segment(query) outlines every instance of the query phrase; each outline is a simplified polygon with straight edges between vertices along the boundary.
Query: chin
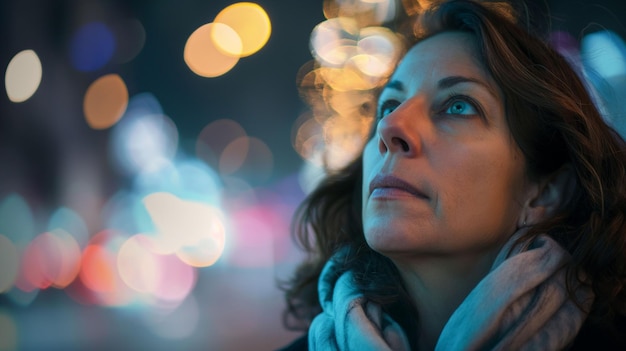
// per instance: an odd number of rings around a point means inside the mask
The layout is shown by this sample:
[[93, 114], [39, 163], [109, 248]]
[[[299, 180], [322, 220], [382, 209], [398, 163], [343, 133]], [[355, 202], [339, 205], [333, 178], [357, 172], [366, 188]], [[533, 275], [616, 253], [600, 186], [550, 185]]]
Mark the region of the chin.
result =
[[408, 232], [406, 231], [395, 230], [387, 226], [383, 228], [371, 228], [370, 230], [366, 230], [365, 235], [366, 241], [370, 248], [386, 256], [396, 253], [403, 253], [420, 251], [420, 249], [423, 249], [426, 243], [416, 240], [416, 235], [415, 231]]

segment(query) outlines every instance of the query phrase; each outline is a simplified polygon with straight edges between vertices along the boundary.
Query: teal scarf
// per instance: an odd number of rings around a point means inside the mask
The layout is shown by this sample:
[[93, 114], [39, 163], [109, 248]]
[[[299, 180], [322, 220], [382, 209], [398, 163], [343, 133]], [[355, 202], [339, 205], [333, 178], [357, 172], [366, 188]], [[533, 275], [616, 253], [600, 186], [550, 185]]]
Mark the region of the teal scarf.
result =
[[[490, 271], [469, 294], [452, 315], [443, 329], [436, 346], [435, 350], [559, 350], [565, 348], [576, 336], [586, 317], [585, 313], [570, 298], [566, 289], [566, 265], [571, 256], [551, 238], [544, 235], [538, 237], [530, 245], [509, 250], [520, 233], [519, 232], [500, 251]], [[339, 276], [332, 258], [323, 269], [318, 285], [320, 300], [323, 312], [314, 319], [309, 331], [309, 350], [410, 350], [409, 343], [401, 327], [372, 302], [368, 301], [354, 286], [352, 272], [346, 272]], [[588, 308], [593, 301], [593, 295], [588, 287], [576, 286], [577, 298]]]

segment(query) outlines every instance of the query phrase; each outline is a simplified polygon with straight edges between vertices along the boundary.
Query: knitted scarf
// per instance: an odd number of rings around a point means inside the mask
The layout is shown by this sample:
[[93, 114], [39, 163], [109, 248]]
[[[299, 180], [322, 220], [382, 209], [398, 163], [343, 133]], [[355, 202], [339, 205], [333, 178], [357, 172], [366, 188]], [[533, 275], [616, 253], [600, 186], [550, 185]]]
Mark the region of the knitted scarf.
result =
[[[448, 351], [457, 350], [559, 350], [564, 348], [574, 339], [587, 315], [570, 298], [567, 292], [565, 267], [570, 255], [550, 237], [543, 235], [538, 237], [529, 245], [511, 248], [518, 235], [514, 235], [498, 254], [490, 271], [474, 288], [451, 316], [441, 333], [435, 349]], [[314, 319], [309, 331], [309, 350], [410, 350], [409, 342], [400, 326], [393, 320], [376, 304], [366, 299], [355, 287], [352, 272], [338, 274], [334, 256], [325, 266], [321, 274], [318, 285], [320, 300], [323, 312]], [[593, 301], [592, 291], [582, 286], [577, 286], [576, 293], [578, 300], [584, 303], [587, 310]]]

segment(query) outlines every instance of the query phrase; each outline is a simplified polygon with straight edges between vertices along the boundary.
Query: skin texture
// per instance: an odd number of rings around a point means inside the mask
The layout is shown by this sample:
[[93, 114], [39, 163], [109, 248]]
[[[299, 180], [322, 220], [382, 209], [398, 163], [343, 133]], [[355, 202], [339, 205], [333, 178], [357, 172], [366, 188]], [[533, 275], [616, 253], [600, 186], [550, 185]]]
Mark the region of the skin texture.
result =
[[[379, 120], [374, 137], [367, 144], [364, 153], [363, 212], [364, 230], [368, 242], [375, 250], [392, 255], [407, 253], [411, 255], [453, 255], [493, 249], [507, 239], [516, 229], [525, 203], [532, 189], [525, 175], [523, 155], [513, 141], [504, 117], [504, 106], [498, 87], [475, 61], [469, 34], [451, 32], [437, 35], [418, 44], [411, 49], [399, 66], [379, 100]], [[403, 179], [425, 196], [418, 196], [396, 188], [379, 188], [370, 195], [370, 184], [376, 175], [387, 175]], [[450, 77], [464, 77], [477, 82], [456, 80], [451, 87], [439, 87], [440, 81]]]
[[[422, 324], [423, 347], [432, 346], [449, 316], [471, 289], [488, 271], [495, 256], [503, 244], [525, 221], [539, 187], [526, 177], [524, 157], [512, 138], [504, 116], [504, 102], [498, 87], [477, 61], [471, 35], [458, 32], [447, 32], [438, 34], [419, 43], [409, 51], [382, 92], [378, 104], [379, 121], [373, 137], [366, 145], [363, 156], [363, 221], [365, 237], [369, 246], [391, 259], [398, 268], [420, 310], [430, 318]], [[372, 181], [377, 177], [391, 176], [404, 181], [418, 193], [412, 193], [394, 182], [371, 191]]]

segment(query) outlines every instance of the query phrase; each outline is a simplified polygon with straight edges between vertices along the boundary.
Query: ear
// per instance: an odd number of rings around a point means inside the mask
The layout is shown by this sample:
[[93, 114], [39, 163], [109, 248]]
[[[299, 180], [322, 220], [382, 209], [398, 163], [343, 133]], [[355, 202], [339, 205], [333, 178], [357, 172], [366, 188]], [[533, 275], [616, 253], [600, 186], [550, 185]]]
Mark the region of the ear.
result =
[[529, 197], [524, 206], [524, 210], [520, 219], [521, 223], [517, 225], [521, 227], [536, 224], [553, 215], [564, 205], [570, 201], [576, 188], [576, 178], [571, 165], [567, 164], [551, 174], [541, 179], [535, 184], [536, 188], [532, 196]]

